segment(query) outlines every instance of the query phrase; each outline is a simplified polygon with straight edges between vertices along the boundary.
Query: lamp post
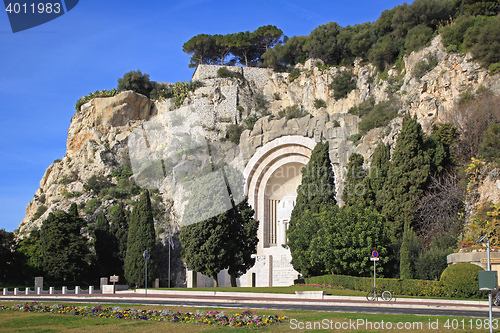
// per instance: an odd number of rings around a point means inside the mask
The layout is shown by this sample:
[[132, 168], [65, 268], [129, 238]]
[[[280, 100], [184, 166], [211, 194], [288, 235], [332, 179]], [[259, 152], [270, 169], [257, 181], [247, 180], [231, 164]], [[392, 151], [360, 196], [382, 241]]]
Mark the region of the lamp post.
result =
[[[491, 271], [490, 258], [490, 243], [489, 239], [487, 239], [488, 234], [485, 234], [485, 235], [479, 238], [475, 243], [484, 243], [486, 239], [487, 249], [487, 271]], [[489, 325], [490, 333], [492, 333], [492, 292], [490, 288], [489, 290], [488, 296], [489, 308]]]
[[147, 297], [147, 262], [150, 258], [150, 254], [148, 250], [145, 250], [143, 254], [143, 256], [145, 260], [145, 297]]

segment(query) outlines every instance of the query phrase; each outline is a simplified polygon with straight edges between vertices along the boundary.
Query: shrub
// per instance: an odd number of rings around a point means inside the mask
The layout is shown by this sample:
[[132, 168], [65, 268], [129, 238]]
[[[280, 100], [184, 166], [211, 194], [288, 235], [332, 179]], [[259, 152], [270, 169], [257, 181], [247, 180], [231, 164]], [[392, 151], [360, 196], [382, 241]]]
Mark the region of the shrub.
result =
[[500, 73], [500, 62], [496, 62], [498, 63], [493, 63], [489, 65], [488, 69], [491, 75], [493, 75], [499, 73]]
[[438, 62], [437, 58], [436, 56], [432, 54], [428, 54], [425, 59], [423, 59], [416, 64], [413, 72], [413, 76], [418, 79], [422, 78], [426, 73], [430, 71], [435, 67], [437, 66]]
[[254, 101], [256, 106], [256, 110], [266, 111], [268, 106], [269, 102], [262, 93], [256, 93], [254, 97]]
[[357, 87], [356, 83], [353, 79], [353, 73], [350, 71], [342, 71], [336, 75], [333, 79], [332, 83], [329, 85], [329, 89], [334, 91], [333, 97], [337, 100], [347, 97], [348, 94]]
[[301, 73], [300, 69], [296, 68], [294, 68], [290, 71], [289, 80], [290, 84], [292, 82], [301, 75]]
[[359, 134], [353, 134], [350, 136], [349, 136], [348, 140], [352, 141], [356, 146], [359, 144], [359, 140], [361, 139], [362, 135], [358, 133]]
[[227, 67], [222, 67], [217, 70], [217, 77], [222, 78], [236, 78], [243, 79], [243, 75], [241, 73], [229, 70]]
[[101, 203], [98, 198], [93, 198], [88, 201], [84, 210], [84, 213], [88, 215], [90, 215], [94, 213], [101, 204]]
[[333, 127], [341, 127], [341, 125], [338, 120], [335, 120], [331, 123], [333, 123]]
[[[404, 280], [387, 278], [377, 278], [377, 287], [383, 289], [391, 291], [395, 295], [420, 296], [426, 296], [439, 297], [444, 296], [440, 282], [436, 281], [409, 279]], [[304, 279], [306, 284], [324, 284], [352, 290], [367, 291], [373, 291], [373, 277], [362, 277], [342, 275], [324, 275]]]
[[313, 104], [316, 109], [322, 108], [327, 106], [325, 101], [322, 99], [315, 99]]
[[449, 297], [468, 298], [485, 298], [485, 292], [479, 291], [478, 284], [478, 272], [483, 270], [482, 268], [476, 265], [468, 263], [458, 263], [450, 266], [445, 269], [441, 276], [440, 281], [442, 285], [444, 294]]
[[38, 219], [39, 218], [46, 212], [48, 208], [44, 205], [40, 205], [42, 206], [39, 206], [32, 219], [33, 221]]
[[75, 107], [76, 111], [80, 111], [82, 105], [95, 98], [102, 97], [111, 97], [116, 95], [120, 92], [116, 89], [111, 89], [113, 90], [103, 90], [94, 92], [89, 94], [82, 97], [76, 102]]
[[142, 94], [149, 97], [151, 92], [153, 89], [153, 83], [150, 81], [149, 74], [144, 74], [139, 70], [135, 71], [131, 71], [125, 74], [122, 78], [118, 79], [118, 85], [117, 89], [120, 91], [125, 90], [131, 90], [137, 93]]
[[278, 101], [281, 100], [281, 97], [279, 93], [277, 92], [276, 91], [273, 95], [274, 100]]
[[247, 117], [247, 118], [243, 120], [247, 127], [247, 129], [252, 130], [255, 124], [259, 118], [256, 114], [253, 114]]
[[288, 120], [295, 118], [300, 118], [306, 115], [307, 113], [300, 108], [296, 103], [295, 105], [286, 107], [284, 110], [280, 110], [278, 113], [279, 118], [283, 118], [284, 116]]
[[240, 125], [235, 124], [231, 124], [226, 127], [226, 139], [232, 142], [237, 145], [239, 144], [240, 140], [241, 134], [243, 131], [243, 127]]
[[392, 99], [388, 101], [381, 102], [375, 105], [375, 100], [371, 97], [370, 99], [362, 103], [357, 107], [351, 108], [348, 112], [352, 114], [360, 116], [362, 120], [359, 122], [359, 126], [360, 134], [363, 135], [372, 129], [378, 127], [383, 127], [388, 125], [390, 121], [396, 117], [398, 112], [399, 106], [397, 99]]
[[84, 186], [84, 189], [88, 192], [100, 193], [101, 190], [109, 188], [113, 186], [107, 179], [106, 177], [102, 176], [103, 175], [99, 176], [92, 175]]

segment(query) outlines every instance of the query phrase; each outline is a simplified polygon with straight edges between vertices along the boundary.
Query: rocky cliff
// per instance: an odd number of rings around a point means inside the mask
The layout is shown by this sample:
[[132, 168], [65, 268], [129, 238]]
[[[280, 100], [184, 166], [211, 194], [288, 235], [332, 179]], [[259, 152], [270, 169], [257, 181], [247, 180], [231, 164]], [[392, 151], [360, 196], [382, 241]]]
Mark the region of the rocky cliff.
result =
[[[183, 208], [189, 195], [188, 184], [194, 170], [198, 170], [208, 165], [207, 155], [200, 154], [200, 149], [210, 142], [220, 159], [238, 168], [243, 168], [258, 148], [278, 137], [289, 135], [301, 135], [319, 140], [323, 138], [329, 141], [338, 185], [341, 191], [347, 160], [350, 154], [357, 152], [364, 155], [367, 165], [378, 142], [394, 142], [400, 129], [403, 115], [409, 114], [417, 117], [427, 132], [433, 124], [452, 118], [453, 107], [467, 90], [476, 91], [481, 85], [500, 95], [500, 75], [492, 76], [468, 55], [446, 53], [439, 36], [432, 41], [432, 45], [404, 58], [404, 66], [395, 67], [385, 73], [380, 73], [370, 64], [357, 62], [352, 70], [357, 87], [345, 97], [337, 100], [332, 97], [332, 79], [347, 68], [326, 67], [313, 59], [298, 67], [301, 74], [294, 78], [287, 73], [276, 73], [269, 69], [234, 67], [230, 69], [242, 75], [231, 78], [217, 78], [217, 66], [199, 66], [192, 78], [203, 82], [203, 86], [192, 92], [178, 108], [172, 99], [156, 101], [127, 90], [111, 98], [96, 98], [83, 105], [73, 117], [68, 132], [66, 156], [48, 166], [33, 200], [27, 206], [25, 219], [21, 222], [18, 231], [21, 237], [34, 227], [39, 227], [49, 212], [59, 209], [67, 210], [73, 201], [83, 208], [93, 198], [96, 207], [84, 210], [84, 217], [90, 224], [100, 212], [120, 201], [133, 200], [135, 194], [126, 192], [120, 176], [127, 167], [135, 172], [131, 177], [138, 185], [157, 189], [154, 201], [158, 212], [155, 216], [160, 238], [165, 239], [165, 231], [178, 229]], [[352, 108], [372, 98], [378, 103], [397, 97], [400, 102], [399, 115], [387, 127], [370, 129], [357, 145], [349, 138], [358, 133], [359, 117], [347, 113]], [[239, 146], [223, 140], [228, 124], [241, 124], [249, 115], [258, 119], [252, 128], [242, 132]], [[88, 190], [87, 184], [92, 175], [105, 176], [118, 191], [97, 193]], [[308, 115], [297, 118], [278, 117], [281, 111], [295, 105]], [[324, 100], [324, 105], [316, 109], [314, 100]], [[435, 64], [422, 73], [422, 64]]]

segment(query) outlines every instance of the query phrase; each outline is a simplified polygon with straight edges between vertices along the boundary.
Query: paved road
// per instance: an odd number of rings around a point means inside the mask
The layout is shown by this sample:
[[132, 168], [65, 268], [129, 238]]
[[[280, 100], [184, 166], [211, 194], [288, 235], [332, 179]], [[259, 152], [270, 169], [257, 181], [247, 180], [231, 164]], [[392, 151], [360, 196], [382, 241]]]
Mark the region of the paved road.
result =
[[[97, 303], [129, 304], [175, 306], [233, 308], [287, 310], [305, 310], [335, 312], [398, 314], [437, 316], [452, 316], [482, 318], [488, 318], [488, 307], [483, 305], [468, 305], [448, 303], [443, 304], [433, 303], [431, 299], [418, 303], [402, 300], [389, 304], [381, 302], [373, 303], [367, 301], [347, 299], [329, 300], [319, 300], [280, 299], [278, 294], [275, 299], [260, 299], [256, 297], [193, 296], [175, 295], [151, 295], [146, 299], [144, 295], [130, 294], [121, 295], [59, 295], [55, 296], [39, 295], [0, 296], [0, 301], [14, 301], [25, 302], [29, 301], [48, 302], [74, 302]], [[500, 318], [500, 309], [494, 308], [493, 318]]]

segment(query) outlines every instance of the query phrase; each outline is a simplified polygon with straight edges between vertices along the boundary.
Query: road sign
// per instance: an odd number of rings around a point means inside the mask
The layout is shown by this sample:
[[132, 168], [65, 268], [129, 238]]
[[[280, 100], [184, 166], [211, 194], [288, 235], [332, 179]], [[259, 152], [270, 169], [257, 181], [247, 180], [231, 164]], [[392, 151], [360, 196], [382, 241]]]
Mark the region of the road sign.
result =
[[379, 261], [380, 258], [375, 258], [373, 257], [369, 259], [372, 261]]
[[146, 261], [150, 259], [150, 252], [147, 250], [145, 250], [143, 254], [143, 256]]
[[372, 256], [375, 258], [378, 258], [378, 254], [379, 256], [378, 251], [377, 252], [376, 250], [372, 252]]
[[112, 276], [111, 275], [109, 281], [112, 282], [117, 282], [119, 281], [119, 277], [115, 275]]
[[[500, 258], [492, 258], [491, 260], [490, 258], [490, 263], [493, 264], [499, 264], [500, 262]], [[481, 261], [481, 263], [487, 263], [487, 258], [482, 258]]]

